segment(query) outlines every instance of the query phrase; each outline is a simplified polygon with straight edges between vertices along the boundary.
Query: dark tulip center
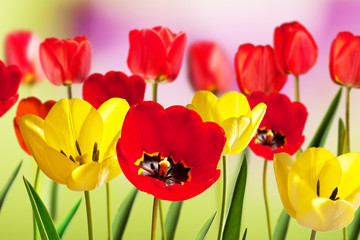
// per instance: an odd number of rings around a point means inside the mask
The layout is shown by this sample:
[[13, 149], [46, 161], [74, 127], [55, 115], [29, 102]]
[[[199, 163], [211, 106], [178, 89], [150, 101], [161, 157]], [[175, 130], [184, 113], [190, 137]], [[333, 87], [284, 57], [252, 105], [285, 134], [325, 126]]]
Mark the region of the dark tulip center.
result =
[[139, 174], [146, 176], [152, 177], [162, 181], [167, 185], [178, 184], [182, 184], [189, 179], [189, 173], [191, 169], [184, 166], [181, 160], [175, 163], [170, 153], [168, 157], [163, 158], [160, 153], [156, 154], [151, 154], [144, 153], [143, 156], [138, 165], [142, 171], [141, 170]]
[[281, 148], [285, 145], [285, 136], [283, 135], [279, 132], [275, 132], [275, 131], [271, 129], [269, 130], [265, 128], [261, 129], [258, 129], [256, 136], [255, 143], [255, 144], [259, 144], [268, 146], [272, 148], [272, 149]]
[[[340, 197], [337, 197], [338, 192], [338, 188], [336, 187], [333, 191], [330, 197], [329, 198], [330, 200], [335, 201], [340, 199]], [[317, 184], [317, 196], [320, 197], [320, 182], [318, 179]]]

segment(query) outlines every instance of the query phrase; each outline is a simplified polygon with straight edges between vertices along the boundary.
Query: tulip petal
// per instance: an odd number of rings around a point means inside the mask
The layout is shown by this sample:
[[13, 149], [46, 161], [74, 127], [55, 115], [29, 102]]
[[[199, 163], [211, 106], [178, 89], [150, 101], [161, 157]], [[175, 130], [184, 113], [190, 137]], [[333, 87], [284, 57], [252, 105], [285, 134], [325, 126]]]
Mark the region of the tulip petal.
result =
[[66, 181], [66, 184], [69, 189], [76, 191], [87, 191], [95, 189], [98, 186], [102, 185], [104, 182], [100, 181], [100, 178], [102, 178], [101, 174], [101, 163], [95, 162], [90, 162], [90, 163], [82, 165], [74, 170], [71, 174]]
[[215, 106], [215, 110], [214, 108], [216, 122], [221, 122], [225, 120], [226, 119], [233, 117], [239, 117], [243, 115], [247, 115], [251, 110], [248, 102], [245, 96], [235, 91], [231, 91], [226, 93], [220, 98]]
[[101, 164], [101, 179], [98, 184], [98, 186], [99, 186], [104, 183], [106, 183], [110, 181], [116, 177], [121, 173], [121, 169], [116, 155], [116, 150], [115, 153], [114, 157], [108, 158], [102, 161]]
[[285, 153], [278, 153], [280, 154], [275, 154], [274, 159], [274, 169], [277, 185], [278, 187], [281, 200], [284, 207], [287, 212], [291, 217], [295, 218], [296, 214], [294, 209], [291, 204], [289, 199], [288, 186], [288, 176], [291, 169], [295, 161], [294, 160], [289, 154]]
[[48, 164], [46, 169], [42, 168], [41, 169], [49, 178], [61, 184], [65, 184], [66, 180], [71, 173], [78, 165], [74, 163], [74, 162], [64, 155], [58, 151], [52, 148], [47, 147], [43, 150], [45, 151], [45, 156], [44, 161]]
[[246, 146], [250, 140], [250, 138], [246, 139], [242, 137], [243, 133], [248, 129], [251, 121], [251, 119], [247, 117], [242, 117], [236, 118], [232, 117], [234, 118], [229, 118], [219, 124], [224, 129], [227, 140], [225, 146], [223, 153], [223, 154], [227, 154], [234, 155], [240, 153]]
[[213, 121], [215, 121], [213, 114], [213, 109], [216, 104], [218, 100], [218, 98], [212, 93], [208, 91], [199, 91], [194, 94], [192, 101], [192, 103], [185, 106], [189, 109], [196, 111], [201, 117], [204, 122]]
[[327, 198], [316, 198], [311, 201], [307, 202], [298, 209], [296, 214], [296, 218], [299, 224], [312, 229], [316, 231], [326, 231], [337, 230], [345, 227], [350, 224], [354, 216], [354, 211], [351, 205], [347, 202], [343, 200], [339, 200], [333, 201]]

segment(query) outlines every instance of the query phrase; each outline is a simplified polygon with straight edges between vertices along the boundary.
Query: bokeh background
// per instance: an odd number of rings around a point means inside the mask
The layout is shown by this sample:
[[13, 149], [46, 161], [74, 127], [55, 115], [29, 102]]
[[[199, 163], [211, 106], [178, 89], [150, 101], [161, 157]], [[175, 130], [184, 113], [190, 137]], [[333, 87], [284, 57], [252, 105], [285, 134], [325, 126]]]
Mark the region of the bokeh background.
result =
[[[150, 28], [158, 25], [167, 26], [174, 32], [185, 31], [188, 37], [188, 45], [195, 40], [211, 40], [216, 41], [223, 46], [232, 62], [239, 45], [248, 42], [258, 45], [272, 44], [274, 28], [285, 22], [296, 20], [302, 23], [312, 34], [319, 47], [319, 55], [317, 63], [307, 74], [300, 76], [300, 99], [307, 107], [309, 114], [305, 130], [306, 139], [304, 146], [307, 146], [328, 106], [339, 87], [330, 80], [328, 65], [330, 44], [339, 31], [351, 31], [356, 35], [360, 35], [360, 2], [356, 0], [254, 0], [250, 1], [240, 0], [185, 0], [181, 1], [157, 0], [82, 0], [78, 1], [68, 0], [16, 0], [2, 1], [0, 12], [0, 59], [4, 60], [4, 42], [6, 34], [10, 31], [18, 29], [32, 30], [42, 37], [72, 38], [76, 36], [85, 34], [91, 42], [93, 50], [93, 59], [92, 72], [105, 73], [110, 70], [122, 71], [130, 75], [126, 62], [128, 47], [128, 32], [133, 29]], [[23, 152], [17, 142], [12, 123], [16, 109], [16, 105], [0, 119], [0, 186], [6, 182], [12, 171], [22, 159], [23, 165], [0, 214], [0, 239], [32, 239], [32, 212], [30, 203], [22, 180], [22, 176], [33, 182], [35, 170], [34, 160]], [[266, 219], [262, 191], [262, 176], [263, 160], [250, 153], [248, 176], [243, 216], [242, 229], [248, 227], [248, 239], [267, 239]], [[219, 202], [221, 181], [202, 194], [184, 203], [175, 239], [193, 239], [205, 222], [220, 206]], [[123, 239], [150, 239], [152, 203], [153, 197], [145, 193], [139, 193]], [[186, 57], [178, 78], [173, 83], [159, 86], [158, 101], [165, 106], [190, 104], [194, 92], [188, 83]], [[105, 185], [91, 192], [95, 235], [96, 239], [106, 239], [106, 208]], [[43, 101], [50, 99], [58, 100], [66, 96], [66, 88], [53, 86], [45, 80], [31, 88], [20, 86], [20, 99], [34, 94]], [[359, 107], [360, 93], [355, 88], [351, 93], [351, 151], [360, 151], [360, 111]], [[87, 239], [87, 227], [84, 199], [64, 239]], [[271, 162], [268, 169], [268, 191], [273, 228], [282, 209]], [[83, 192], [73, 192], [61, 185], [59, 200], [57, 224], [62, 220], [77, 200], [83, 197]], [[114, 216], [119, 206], [133, 186], [121, 175], [112, 182], [112, 211]], [[325, 146], [336, 155], [338, 118], [345, 116], [344, 112], [345, 99], [343, 94], [339, 109]], [[291, 220], [287, 239], [307, 239], [310, 235], [310, 230], [300, 226], [295, 220]], [[238, 155], [228, 159], [228, 166], [230, 170], [229, 183], [231, 190], [240, 165]], [[48, 203], [50, 180], [41, 174], [41, 197]], [[316, 239], [341, 239], [342, 231], [319, 233]], [[293, 77], [289, 76], [288, 81], [282, 91], [293, 100]], [[209, 231], [208, 239], [216, 239], [218, 220]], [[78, 85], [73, 88], [74, 97], [81, 97], [82, 86]], [[145, 99], [151, 100], [151, 87], [147, 86]], [[234, 75], [233, 90], [238, 90]], [[165, 211], [170, 204], [165, 201]], [[158, 240], [161, 234], [158, 230]]]

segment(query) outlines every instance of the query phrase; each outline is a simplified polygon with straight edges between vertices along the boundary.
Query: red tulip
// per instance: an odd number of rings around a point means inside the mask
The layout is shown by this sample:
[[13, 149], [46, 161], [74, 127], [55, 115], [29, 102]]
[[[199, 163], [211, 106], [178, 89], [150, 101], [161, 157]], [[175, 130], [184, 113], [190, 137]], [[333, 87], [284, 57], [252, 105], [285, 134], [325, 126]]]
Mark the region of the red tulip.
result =
[[360, 86], [360, 36], [355, 36], [349, 32], [340, 32], [337, 36], [332, 43], [330, 51], [330, 74], [333, 81], [338, 84], [348, 87], [352, 87], [359, 88]]
[[217, 167], [226, 140], [224, 132], [220, 126], [212, 122], [203, 122], [197, 113], [182, 106], [173, 106], [165, 109], [156, 102], [146, 101], [137, 105], [133, 105], [130, 109], [124, 121], [121, 136], [117, 144], [117, 154], [121, 169], [128, 180], [136, 187], [140, 190], [151, 194], [158, 199], [173, 201], [179, 201], [191, 198], [201, 193], [211, 186], [219, 178], [220, 172]]
[[231, 64], [222, 47], [214, 42], [196, 42], [191, 45], [189, 51], [189, 76], [190, 82], [193, 87], [195, 91], [202, 90], [206, 90], [217, 93], [226, 92], [230, 88], [233, 81], [233, 74]]
[[41, 41], [39, 37], [35, 34], [30, 31], [14, 31], [9, 33], [6, 37], [5, 44], [5, 57], [7, 65], [17, 65], [23, 73], [22, 83], [29, 84], [40, 81], [44, 78], [44, 74], [40, 65], [39, 52], [39, 48]]
[[248, 100], [251, 108], [253, 108], [258, 104], [262, 102], [267, 105], [267, 110], [255, 136], [251, 141], [249, 145], [250, 149], [257, 155], [263, 157], [268, 160], [273, 160], [275, 153], [285, 152], [292, 155], [300, 148], [305, 139], [303, 132], [308, 113], [306, 108], [301, 102], [291, 102], [289, 98], [286, 95], [278, 93], [274, 93], [267, 95], [262, 92], [255, 92], [248, 96]]
[[11, 65], [7, 67], [5, 65], [1, 60], [0, 63], [0, 86], [1, 84], [0, 93], [0, 117], [4, 115], [15, 103], [20, 95], [17, 92], [19, 87], [22, 76], [22, 74], [18, 67], [14, 65]]
[[89, 74], [91, 65], [91, 60], [92, 52], [90, 43], [85, 36], [78, 36], [73, 39], [60, 40], [53, 38], [47, 38], [40, 46], [40, 61], [46, 77], [50, 80], [50, 82], [56, 85], [66, 85], [74, 83], [82, 83]]
[[300, 23], [296, 22], [285, 23], [275, 29], [274, 34], [274, 47], [277, 59], [281, 68], [282, 68], [284, 72], [292, 74], [296, 76], [306, 73], [309, 69], [313, 67], [317, 59], [318, 53], [318, 48], [311, 34]]
[[83, 89], [83, 98], [91, 104], [96, 108], [98, 108], [106, 101], [111, 98], [117, 97], [125, 99], [131, 105], [139, 103], [144, 100], [145, 89], [146, 85], [144, 80], [139, 76], [134, 75], [129, 77], [121, 72], [110, 71], [104, 75], [97, 73], [93, 74], [84, 82]]
[[247, 95], [253, 92], [257, 91], [261, 91], [267, 94], [274, 92], [279, 92], [282, 88], [287, 80], [287, 76], [278, 66], [275, 58], [275, 54], [273, 48], [268, 45], [264, 46], [255, 46], [251, 44], [244, 44], [239, 46], [238, 50], [235, 56], [235, 67], [237, 82], [241, 92]]
[[19, 144], [24, 151], [30, 155], [31, 155], [31, 153], [26, 144], [21, 134], [19, 127], [19, 118], [27, 114], [33, 114], [42, 118], [42, 119], [46, 119], [45, 118], [52, 107], [56, 102], [52, 100], [47, 101], [43, 103], [37, 98], [35, 97], [30, 97], [23, 99], [19, 102], [16, 114], [16, 116], [13, 121], [16, 135], [18, 140]]
[[184, 32], [180, 32], [177, 34], [173, 34], [167, 27], [155, 27], [151, 29], [132, 30], [129, 35], [129, 39], [130, 47], [127, 61], [130, 71], [134, 74], [139, 75], [149, 82], [170, 82], [175, 80], [180, 70], [185, 49], [186, 40], [186, 36]]

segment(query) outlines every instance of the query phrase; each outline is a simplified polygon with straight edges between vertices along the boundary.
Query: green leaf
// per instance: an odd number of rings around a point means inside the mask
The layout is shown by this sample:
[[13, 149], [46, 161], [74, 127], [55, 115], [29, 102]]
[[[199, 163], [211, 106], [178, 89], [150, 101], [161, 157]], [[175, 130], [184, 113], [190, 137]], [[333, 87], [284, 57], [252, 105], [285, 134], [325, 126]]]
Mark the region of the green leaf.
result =
[[246, 240], [247, 236], [247, 228], [245, 228], [245, 229], [242, 240]]
[[342, 88], [340, 88], [331, 103], [319, 126], [314, 136], [309, 144], [308, 148], [313, 147], [323, 147], [325, 143], [328, 134], [335, 115], [338, 108], [342, 93]]
[[358, 209], [355, 213], [354, 219], [348, 227], [348, 240], [357, 240], [360, 230], [360, 210]]
[[123, 234], [125, 230], [130, 214], [132, 208], [138, 192], [138, 189], [135, 188], [129, 193], [119, 208], [112, 225], [113, 232], [113, 240], [123, 239], [122, 238]]
[[181, 209], [182, 207], [183, 201], [174, 201], [176, 202], [172, 202], [169, 208], [166, 218], [165, 222], [166, 240], [173, 240], [175, 235], [175, 233], [179, 218]]
[[65, 218], [59, 226], [58, 225], [57, 231], [59, 235], [60, 238], [64, 238], [63, 237], [67, 230], [70, 224], [78, 209], [80, 205], [82, 199], [79, 199], [79, 200], [73, 207]]
[[6, 198], [7, 194], [9, 191], [20, 169], [22, 164], [22, 160], [15, 169], [11, 175], [8, 181], [4, 186], [0, 193], [0, 212], [1, 210], [3, 205]]
[[247, 177], [247, 163], [246, 156], [244, 156], [244, 159], [236, 181], [229, 210], [224, 229], [222, 239], [240, 239], [240, 232], [242, 213], [245, 190]]
[[201, 229], [195, 239], [196, 240], [201, 240], [205, 239], [206, 236], [216, 216], [217, 212], [215, 212], [206, 222]]
[[347, 148], [348, 145], [344, 144], [346, 143], [346, 134], [347, 134], [346, 130], [345, 125], [342, 119], [340, 117], [338, 127], [338, 147], [337, 152], [338, 156], [350, 151]]
[[41, 199], [32, 186], [26, 179], [27, 178], [23, 177], [24, 182], [32, 207], [35, 218], [39, 229], [40, 235], [43, 240], [47, 239], [49, 240], [53, 240], [60, 239], [49, 213]]
[[286, 236], [288, 229], [288, 228], [290, 217], [286, 211], [287, 210], [283, 209], [278, 219], [273, 236], [273, 240], [284, 240]]

